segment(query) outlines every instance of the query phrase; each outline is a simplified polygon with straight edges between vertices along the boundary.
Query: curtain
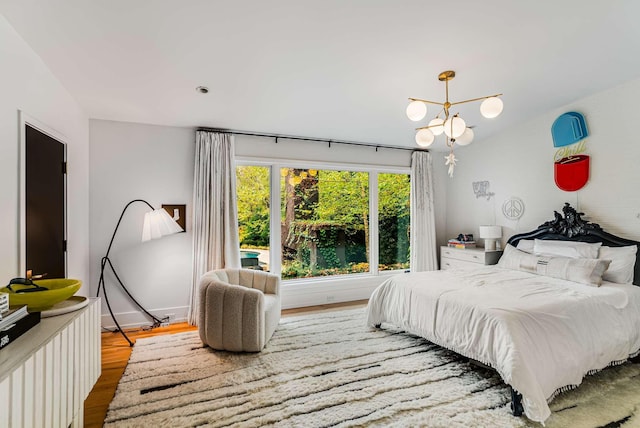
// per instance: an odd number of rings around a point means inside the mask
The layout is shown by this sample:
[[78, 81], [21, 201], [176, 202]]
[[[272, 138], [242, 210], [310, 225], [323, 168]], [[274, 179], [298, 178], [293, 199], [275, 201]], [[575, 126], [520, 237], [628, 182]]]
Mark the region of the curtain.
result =
[[437, 270], [435, 220], [431, 153], [422, 151], [416, 151], [412, 154], [411, 169], [410, 212], [411, 219], [410, 232], [410, 256], [411, 272]]
[[237, 210], [233, 136], [229, 134], [204, 131], [196, 131], [196, 146], [194, 180], [193, 211], [193, 262], [189, 317], [189, 323], [196, 326], [198, 318], [198, 287], [201, 276], [209, 270], [224, 268], [240, 268]]

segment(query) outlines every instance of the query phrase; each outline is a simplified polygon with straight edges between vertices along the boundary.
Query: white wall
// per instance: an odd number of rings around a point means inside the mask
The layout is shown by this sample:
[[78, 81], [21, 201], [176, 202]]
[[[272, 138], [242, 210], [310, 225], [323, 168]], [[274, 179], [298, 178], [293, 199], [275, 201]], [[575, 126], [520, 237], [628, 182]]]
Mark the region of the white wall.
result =
[[[187, 203], [187, 219], [191, 217], [195, 133], [193, 129], [96, 120], [90, 120], [91, 220], [91, 263], [92, 293], [95, 293], [99, 276], [100, 260], [106, 251], [111, 234], [122, 209], [129, 200], [143, 197], [156, 207], [164, 203]], [[188, 308], [191, 273], [191, 225], [188, 221], [186, 234], [175, 235], [142, 244], [139, 239], [145, 205], [138, 204], [129, 208], [113, 247], [111, 257], [122, 279], [137, 299], [152, 313], [162, 316], [168, 313], [176, 313], [176, 320], [185, 319]], [[394, 166], [410, 166], [410, 151], [379, 150], [332, 144], [332, 148], [320, 143], [282, 140], [277, 144], [270, 138], [235, 136], [236, 156], [244, 158], [264, 159], [268, 158]], [[291, 287], [282, 294], [284, 307], [309, 305], [366, 298], [382, 278], [360, 278], [347, 281], [336, 279], [317, 280], [300, 288]], [[109, 275], [108, 280], [108, 294], [119, 323], [129, 326], [145, 324], [145, 319], [121, 293]], [[437, 213], [437, 225], [439, 233], [444, 234], [444, 181], [436, 182], [437, 206], [443, 207]], [[103, 326], [114, 325], [107, 311], [103, 306]], [[444, 166], [435, 161], [435, 176], [444, 176]]]
[[[638, 122], [637, 104], [640, 94], [640, 80], [636, 80], [582, 99], [517, 126], [492, 139], [476, 143], [456, 151], [459, 160], [454, 177], [447, 181], [447, 216], [446, 233], [449, 238], [463, 232], [478, 234], [478, 225], [494, 223], [494, 212], [496, 224], [503, 225], [503, 243], [512, 234], [531, 230], [546, 221], [553, 219], [553, 210], [560, 210], [566, 201], [587, 214], [585, 218], [599, 224], [607, 231], [631, 239], [640, 240], [640, 193], [636, 190], [640, 182], [640, 145], [635, 128]], [[550, 129], [553, 122], [559, 115], [568, 111], [577, 111], [585, 116], [590, 135], [586, 138], [587, 152], [591, 162], [590, 179], [584, 188], [576, 192], [565, 192], [556, 187], [553, 174], [554, 149]], [[511, 196], [517, 196], [526, 203], [525, 215], [517, 222], [507, 220], [501, 213], [502, 203]], [[495, 197], [489, 201], [474, 197], [472, 182], [488, 180]]]
[[[157, 209], [163, 204], [187, 204], [187, 233], [181, 233], [142, 243], [141, 238], [144, 213], [150, 210], [145, 203], [133, 203], [126, 212], [114, 241], [110, 256], [118, 274], [134, 297], [148, 310], [157, 315], [175, 314], [177, 320], [184, 320], [188, 310], [192, 255], [191, 240], [192, 191], [195, 145], [195, 133], [193, 129], [96, 120], [90, 120], [90, 224], [91, 246], [90, 250], [92, 295], [96, 292], [100, 271], [100, 260], [105, 254], [120, 215], [127, 203], [135, 199], [144, 199]], [[147, 324], [146, 319], [126, 297], [109, 271], [106, 286], [110, 302], [121, 326]], [[113, 322], [103, 301], [103, 327], [113, 326]]]
[[321, 162], [338, 162], [354, 164], [394, 166], [405, 167], [410, 164], [411, 151], [387, 149], [381, 148], [377, 151], [373, 148], [332, 143], [330, 148], [328, 143], [296, 140], [279, 139], [277, 144], [273, 138], [236, 135], [234, 138], [236, 150], [236, 156], [242, 157], [271, 158], [293, 160], [307, 160]]
[[[88, 120], [86, 114], [33, 51], [0, 14], [0, 157], [2, 164], [0, 171], [1, 190], [0, 195], [0, 273], [0, 282], [5, 285], [10, 278], [25, 275], [19, 269], [19, 109], [65, 138], [69, 166], [68, 183], [68, 276], [80, 279], [87, 283], [89, 279], [88, 174]], [[86, 285], [78, 294], [88, 294]]]

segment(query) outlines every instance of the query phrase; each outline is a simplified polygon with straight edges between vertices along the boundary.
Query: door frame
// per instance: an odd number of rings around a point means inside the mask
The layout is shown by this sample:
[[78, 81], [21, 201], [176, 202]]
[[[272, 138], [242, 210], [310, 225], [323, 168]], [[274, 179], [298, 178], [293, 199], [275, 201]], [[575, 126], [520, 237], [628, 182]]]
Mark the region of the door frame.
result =
[[[19, 114], [19, 155], [18, 164], [19, 199], [18, 203], [19, 211], [18, 219], [19, 217], [18, 240], [19, 244], [18, 267], [18, 276], [23, 277], [26, 273], [26, 127], [27, 125], [52, 138], [63, 145], [64, 157], [64, 162], [67, 162], [67, 138], [61, 133], [22, 110], [18, 110]], [[68, 218], [67, 195], [68, 189], [67, 178], [65, 175], [64, 184], [64, 239], [68, 241]], [[65, 278], [68, 274], [68, 246], [64, 253], [64, 262]]]

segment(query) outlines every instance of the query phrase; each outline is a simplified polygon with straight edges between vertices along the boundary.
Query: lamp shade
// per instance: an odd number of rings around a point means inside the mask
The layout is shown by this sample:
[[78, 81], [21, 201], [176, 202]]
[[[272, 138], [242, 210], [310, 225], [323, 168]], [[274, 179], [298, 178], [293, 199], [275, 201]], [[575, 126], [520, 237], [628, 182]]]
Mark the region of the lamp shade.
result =
[[465, 121], [461, 118], [457, 116], [452, 116], [447, 119], [444, 124], [444, 132], [448, 137], [453, 138], [457, 138], [461, 136], [465, 131], [466, 125]]
[[156, 238], [184, 231], [167, 212], [165, 209], [161, 208], [146, 213], [144, 219], [142, 238], [143, 243]]
[[461, 146], [465, 146], [469, 144], [473, 141], [474, 136], [474, 132], [471, 128], [467, 127], [464, 133], [459, 137], [455, 139], [455, 143]]
[[431, 130], [434, 135], [438, 135], [443, 134], [444, 130], [443, 123], [444, 125], [444, 120], [438, 117], [436, 117], [430, 121], [428, 125], [430, 130]]
[[410, 102], [406, 109], [406, 113], [408, 118], [413, 121], [419, 121], [423, 119], [426, 115], [427, 111], [427, 107], [425, 103], [420, 101], [415, 100]]
[[487, 225], [483, 226], [479, 226], [479, 234], [480, 238], [485, 239], [499, 239], [502, 237], [502, 233], [501, 226], [491, 225]]
[[435, 137], [431, 130], [426, 128], [422, 128], [424, 129], [421, 129], [416, 133], [415, 140], [418, 145], [422, 147], [429, 147], [433, 142], [435, 138]]
[[501, 114], [503, 107], [503, 103], [501, 99], [496, 97], [490, 97], [486, 99], [481, 103], [480, 110], [482, 115], [486, 118], [494, 118]]

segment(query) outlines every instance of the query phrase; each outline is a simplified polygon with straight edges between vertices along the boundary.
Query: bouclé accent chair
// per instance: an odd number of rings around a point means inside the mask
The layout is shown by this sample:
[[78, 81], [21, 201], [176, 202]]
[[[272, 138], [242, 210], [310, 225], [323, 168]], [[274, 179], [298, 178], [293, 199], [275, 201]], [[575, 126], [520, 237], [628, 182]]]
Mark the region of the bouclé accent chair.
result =
[[200, 336], [203, 343], [214, 349], [238, 352], [257, 352], [262, 350], [273, 334], [279, 322], [281, 313], [280, 280], [279, 276], [256, 270], [242, 269], [223, 269], [210, 271], [202, 276], [199, 286], [199, 318], [198, 327]]

